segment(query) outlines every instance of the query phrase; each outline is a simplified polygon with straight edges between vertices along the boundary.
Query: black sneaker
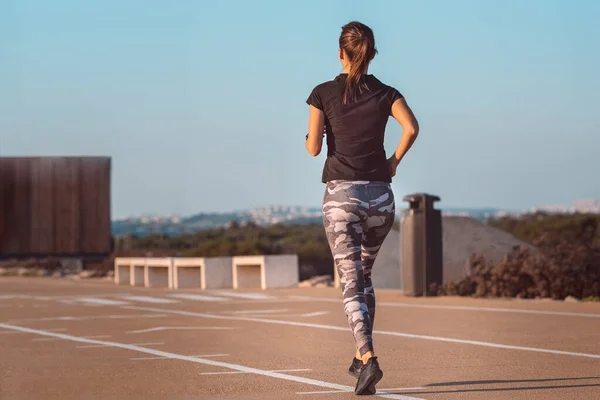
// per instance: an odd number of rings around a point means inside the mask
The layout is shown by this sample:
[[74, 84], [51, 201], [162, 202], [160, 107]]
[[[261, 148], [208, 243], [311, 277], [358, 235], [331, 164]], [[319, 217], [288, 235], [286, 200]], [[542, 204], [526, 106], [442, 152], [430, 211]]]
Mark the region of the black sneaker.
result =
[[377, 357], [373, 356], [368, 361], [361, 369], [360, 373], [355, 389], [355, 394], [360, 395], [374, 395], [376, 391], [375, 385], [381, 380], [383, 376], [383, 372], [380, 368]]
[[358, 379], [360, 374], [363, 363], [361, 359], [357, 359], [355, 356], [350, 367], [349, 366], [348, 374]]

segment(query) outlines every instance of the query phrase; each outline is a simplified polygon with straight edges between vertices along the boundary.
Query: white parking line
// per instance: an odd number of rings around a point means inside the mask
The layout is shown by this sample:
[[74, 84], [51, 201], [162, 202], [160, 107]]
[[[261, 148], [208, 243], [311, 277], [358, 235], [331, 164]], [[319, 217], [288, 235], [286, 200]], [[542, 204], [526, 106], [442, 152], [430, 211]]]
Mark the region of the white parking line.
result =
[[132, 301], [141, 302], [153, 303], [162, 304], [178, 303], [178, 301], [164, 298], [145, 296], [125, 296], [127, 297], [122, 297], [123, 299]]
[[204, 327], [193, 327], [185, 326], [183, 327], [156, 327], [147, 329], [130, 331], [125, 332], [126, 334], [139, 333], [144, 333], [157, 331], [172, 330], [222, 330], [237, 329], [233, 327], [218, 327], [214, 326]]
[[227, 311], [223, 311], [223, 313], [238, 314], [265, 314], [288, 312], [288, 309], [268, 309], [266, 310], [245, 310]]
[[[65, 328], [53, 328], [51, 329], [46, 329], [46, 331], [51, 332], [63, 332], [68, 330]], [[15, 334], [22, 333], [24, 332], [12, 331], [2, 331], [0, 334]]]
[[217, 302], [221, 302], [231, 300], [227, 298], [213, 296], [194, 294], [171, 294], [173, 295], [169, 295], [169, 297], [189, 300], [200, 301]]
[[[44, 336], [60, 338], [71, 341], [124, 349], [158, 356], [167, 357], [190, 362], [252, 373], [259, 375], [316, 386], [343, 391], [351, 393], [354, 392], [354, 387], [313, 379], [264, 370], [240, 365], [196, 357], [196, 358], [134, 345], [115, 342], [110, 342], [83, 338], [70, 335], [54, 333], [18, 326], [0, 323], [0, 329], [13, 330]], [[425, 399], [404, 396], [396, 394], [376, 394], [376, 396], [392, 399], [401, 400], [423, 400]]]
[[90, 305], [121, 305], [130, 304], [128, 303], [123, 301], [106, 299], [98, 298], [91, 298], [84, 297], [80, 298], [76, 298], [71, 301], [73, 301]]
[[80, 321], [98, 319], [135, 319], [154, 318], [167, 317], [167, 314], [144, 314], [138, 315], [135, 314], [131, 315], [112, 315], [90, 316], [63, 316], [55, 317], [33, 318], [21, 319], [7, 321], [9, 323], [33, 322], [36, 321]]
[[296, 392], [297, 395], [306, 395], [325, 394], [332, 394], [345, 393], [344, 391], [336, 390], [326, 390], [324, 391], [314, 391], [300, 392]]
[[[377, 389], [377, 394], [384, 394], [385, 392], [396, 391], [404, 391], [423, 390], [427, 388], [423, 387], [414, 387], [410, 388], [406, 387], [408, 388], [401, 388], [381, 389]], [[344, 393], [343, 391], [333, 390], [328, 390], [326, 391], [314, 391], [300, 392], [296, 392], [296, 394], [301, 395], [327, 394], [331, 394]]]
[[[140, 357], [136, 358], [132, 358], [129, 360], [159, 360], [174, 359], [171, 357]], [[189, 357], [193, 357], [204, 358], [217, 357], [225, 357], [230, 355], [228, 354], [209, 354], [207, 355], [194, 355]]]
[[0, 295], [0, 300], [22, 299], [29, 299], [33, 297], [29, 295], [16, 294], [13, 294], [11, 295]]
[[[377, 335], [385, 335], [427, 340], [474, 345], [495, 348], [526, 351], [591, 358], [595, 358], [600, 359], [600, 354], [595, 354], [572, 352], [549, 349], [518, 346], [479, 341], [459, 339], [435, 336], [412, 334], [399, 332], [374, 330]], [[161, 312], [205, 318], [237, 320], [273, 324], [304, 327], [348, 332], [349, 328], [345, 327], [329, 325], [308, 323], [292, 321], [267, 319], [252, 317], [244, 317], [217, 315], [174, 310], [159, 309], [131, 306], [125, 306], [122, 308], [149, 311]]]
[[[103, 344], [95, 344], [97, 345], [77, 346], [76, 347], [76, 348], [81, 349], [98, 348], [105, 347], [111, 347], [111, 345]], [[163, 345], [166, 343], [162, 342], [155, 342], [153, 343], [134, 343], [130, 345], [133, 346], [144, 346], [159, 345]], [[81, 337], [81, 339], [86, 339], [82, 337]]]
[[[238, 371], [227, 371], [223, 372], [210, 372], [200, 373], [200, 375], [220, 375], [239, 374], [243, 374], [248, 373], [250, 372]], [[313, 371], [310, 369], [286, 369], [282, 370], [267, 370], [270, 372], [304, 372]]]
[[[489, 307], [467, 306], [437, 305], [411, 303], [393, 302], [378, 301], [376, 306], [400, 307], [445, 310], [468, 311], [482, 311], [508, 313], [517, 313], [539, 315], [550, 315], [576, 317], [596, 318], [600, 318], [600, 314], [571, 312], [549, 311], [526, 309], [519, 309], [503, 308]], [[318, 302], [328, 302], [341, 304], [342, 299], [311, 297], [313, 296], [301, 296], [295, 295], [290, 297], [291, 299]]]
[[[63, 295], [56, 296], [38, 295], [34, 295], [32, 298], [36, 300], [46, 301], [51, 300], [65, 300], [74, 299], [82, 297], [81, 295], [67, 295], [61, 296]], [[118, 293], [86, 293], [86, 297], [92, 297], [96, 298], [101, 297], [120, 297], [128, 295], [131, 295], [131, 293], [124, 293], [120, 292]]]
[[221, 291], [216, 292], [212, 292], [212, 294], [219, 296], [223, 296], [241, 298], [245, 299], [264, 300], [268, 300], [276, 298], [267, 294], [259, 293], [251, 293], [239, 292]]
[[327, 311], [322, 311], [318, 312], [314, 312], [300, 315], [303, 317], [310, 317], [324, 315], [330, 313]]
[[[37, 342], [42, 342], [55, 341], [62, 340], [59, 338], [35, 338], [31, 340]], [[84, 336], [84, 338], [94, 339], [95, 338], [109, 338], [112, 336], [110, 335], [98, 335], [94, 336]]]

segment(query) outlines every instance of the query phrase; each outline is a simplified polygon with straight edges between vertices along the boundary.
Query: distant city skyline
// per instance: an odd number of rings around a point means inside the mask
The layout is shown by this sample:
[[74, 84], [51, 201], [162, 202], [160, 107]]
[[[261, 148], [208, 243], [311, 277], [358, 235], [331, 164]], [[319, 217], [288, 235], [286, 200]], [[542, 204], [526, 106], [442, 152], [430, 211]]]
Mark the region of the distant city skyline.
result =
[[[224, 210], [220, 212], [208, 211], [204, 211], [200, 210], [190, 214], [154, 214], [148, 213], [114, 216], [112, 221], [124, 221], [130, 219], [141, 219], [147, 222], [156, 221], [167, 221], [177, 223], [187, 218], [202, 214], [246, 214], [256, 216], [263, 218], [272, 212], [279, 213], [283, 213], [287, 212], [301, 214], [306, 214], [304, 216], [321, 217], [320, 206], [278, 205], [272, 204], [259, 207], [253, 207], [230, 210]], [[600, 200], [590, 199], [580, 199], [571, 204], [548, 204], [526, 209], [506, 209], [491, 207], [441, 207], [436, 203], [435, 208], [443, 211], [448, 215], [452, 214], [457, 215], [468, 215], [476, 211], [480, 212], [487, 211], [496, 213], [497, 215], [514, 214], [522, 214], [543, 211], [541, 212], [568, 213], [578, 212], [585, 213], [595, 213], [600, 214]], [[400, 214], [409, 207], [407, 203], [399, 202], [396, 207], [396, 214]]]
[[[0, 156], [75, 155], [104, 155], [113, 157], [112, 215], [190, 215], [200, 212], [225, 212], [277, 204], [319, 207], [325, 189], [320, 181], [326, 150], [314, 159], [304, 149], [308, 110], [305, 100], [314, 86], [342, 72], [337, 56], [337, 41], [341, 26], [354, 19], [372, 26], [379, 52], [368, 71], [404, 94], [420, 122], [421, 132], [392, 183], [398, 208], [405, 208], [401, 197], [412, 192], [427, 192], [441, 196], [440, 207], [488, 207], [523, 211], [552, 204], [570, 205], [581, 199], [600, 199], [597, 173], [600, 169], [600, 46], [596, 45], [600, 32], [600, 2], [547, 0], [484, 2], [474, 0], [414, 2], [308, 1], [297, 3], [271, 1], [207, 2], [184, 0], [170, 3], [141, 0], [90, 2], [74, 1], [8, 0], [0, 4]], [[388, 155], [400, 140], [400, 127], [390, 118], [385, 143]]]

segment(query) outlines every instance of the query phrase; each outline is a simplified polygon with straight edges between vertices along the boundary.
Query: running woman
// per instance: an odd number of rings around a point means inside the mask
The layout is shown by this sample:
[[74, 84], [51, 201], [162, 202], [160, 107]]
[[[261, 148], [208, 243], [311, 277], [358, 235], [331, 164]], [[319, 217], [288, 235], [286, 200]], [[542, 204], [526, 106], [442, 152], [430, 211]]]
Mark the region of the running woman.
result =
[[[310, 108], [306, 149], [313, 156], [320, 155], [324, 135], [327, 142], [327, 156], [322, 175], [322, 182], [326, 184], [322, 207], [324, 226], [341, 284], [344, 310], [355, 341], [356, 352], [348, 373], [357, 378], [355, 393], [360, 395], [375, 394], [375, 386], [384, 375], [375, 356], [372, 335], [375, 312], [375, 295], [371, 279], [371, 271], [381, 245], [392, 227], [395, 219], [395, 199], [390, 185], [400, 162], [412, 145], [418, 134], [418, 122], [402, 94], [394, 88], [383, 83], [368, 71], [369, 64], [377, 53], [373, 32], [367, 25], [354, 21], [343, 26], [339, 41], [339, 59], [344, 71], [332, 80], [317, 85], [306, 100]], [[390, 115], [403, 127], [403, 135], [394, 153], [388, 159], [384, 147], [384, 133]]]

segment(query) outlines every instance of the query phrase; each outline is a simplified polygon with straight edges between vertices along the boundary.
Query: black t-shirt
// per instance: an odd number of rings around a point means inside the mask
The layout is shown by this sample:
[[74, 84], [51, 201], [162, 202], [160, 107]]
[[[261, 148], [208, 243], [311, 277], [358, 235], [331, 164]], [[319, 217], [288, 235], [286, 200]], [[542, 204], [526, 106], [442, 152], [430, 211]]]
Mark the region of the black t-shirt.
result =
[[368, 88], [361, 93], [357, 90], [355, 99], [343, 105], [343, 100], [347, 74], [342, 73], [330, 81], [325, 82], [316, 86], [307, 99], [307, 103], [323, 111], [325, 115], [326, 136], [327, 144], [327, 157], [323, 170], [322, 179], [323, 183], [334, 180], [351, 180], [391, 182], [384, 145], [384, 134], [386, 125], [391, 114], [391, 106], [398, 99], [403, 97], [401, 93], [394, 88], [384, 84], [372, 75], [363, 75], [360, 83], [366, 83]]

